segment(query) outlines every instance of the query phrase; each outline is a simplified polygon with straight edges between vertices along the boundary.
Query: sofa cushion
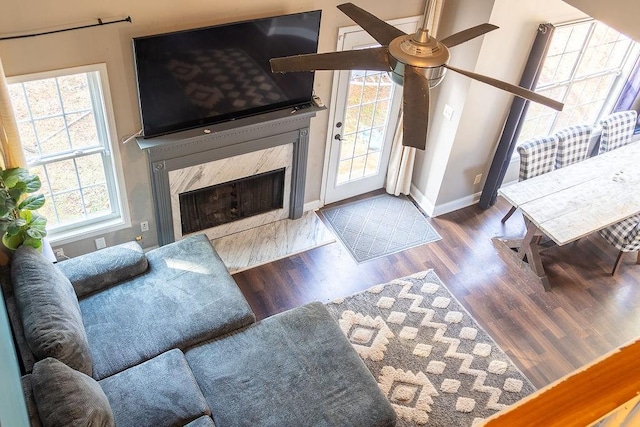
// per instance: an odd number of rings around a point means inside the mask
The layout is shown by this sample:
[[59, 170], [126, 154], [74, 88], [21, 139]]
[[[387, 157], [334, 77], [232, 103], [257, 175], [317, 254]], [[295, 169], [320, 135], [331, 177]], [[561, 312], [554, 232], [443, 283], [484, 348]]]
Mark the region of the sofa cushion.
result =
[[94, 378], [99, 379], [109, 376], [142, 362], [173, 348], [184, 348], [228, 332], [253, 322], [255, 318], [250, 307], [205, 235], [196, 235], [156, 249], [147, 253], [149, 267], [147, 272], [130, 280], [82, 299], [80, 305], [93, 358]]
[[185, 352], [185, 356], [212, 411], [214, 423], [219, 426], [363, 426], [394, 426], [396, 418], [393, 408], [379, 389], [375, 380], [336, 323], [322, 304], [313, 303], [265, 319], [260, 322], [207, 343], [201, 344]]
[[203, 416], [189, 423], [184, 425], [183, 427], [215, 427], [215, 425], [211, 417], [207, 416]]
[[141, 364], [99, 381], [109, 401], [114, 414], [115, 422], [118, 427], [141, 427], [145, 426], [156, 427], [183, 425], [204, 415], [210, 415], [210, 410], [181, 351], [174, 349]]
[[53, 358], [47, 358], [35, 364], [31, 378], [33, 393], [39, 416], [43, 426], [47, 427], [60, 426], [114, 426], [114, 418], [106, 396], [96, 381], [90, 377], [78, 371], [72, 369], [63, 363]]
[[71, 282], [79, 298], [136, 276], [145, 272], [148, 266], [146, 257], [138, 242], [129, 242], [110, 247], [84, 255], [66, 260], [55, 264]]
[[14, 292], [27, 343], [37, 361], [52, 356], [72, 368], [92, 376], [92, 361], [86, 334], [76, 295], [70, 282], [57, 268], [40, 253], [31, 247], [22, 246], [15, 252], [11, 266], [11, 275]]
[[32, 386], [32, 374], [28, 374], [21, 377], [21, 381], [22, 389], [25, 400], [25, 404], [29, 421], [30, 427], [41, 427], [42, 425], [38, 414], [37, 407], [34, 396]]

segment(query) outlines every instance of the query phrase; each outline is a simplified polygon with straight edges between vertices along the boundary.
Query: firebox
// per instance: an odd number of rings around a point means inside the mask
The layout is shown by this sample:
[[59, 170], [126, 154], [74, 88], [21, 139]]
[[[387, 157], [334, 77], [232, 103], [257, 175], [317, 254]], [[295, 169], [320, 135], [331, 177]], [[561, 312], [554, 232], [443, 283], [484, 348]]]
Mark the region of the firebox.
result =
[[179, 194], [179, 202], [183, 235], [207, 229], [282, 208], [284, 200], [285, 168], [267, 172]]

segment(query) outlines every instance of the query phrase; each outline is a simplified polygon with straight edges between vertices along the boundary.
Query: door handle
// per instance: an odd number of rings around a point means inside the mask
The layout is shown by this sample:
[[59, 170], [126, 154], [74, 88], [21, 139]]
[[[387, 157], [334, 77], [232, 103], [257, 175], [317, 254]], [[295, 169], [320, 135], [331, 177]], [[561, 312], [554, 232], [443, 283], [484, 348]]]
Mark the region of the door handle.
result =
[[335, 134], [334, 139], [340, 141], [342, 140], [342, 136], [339, 134]]

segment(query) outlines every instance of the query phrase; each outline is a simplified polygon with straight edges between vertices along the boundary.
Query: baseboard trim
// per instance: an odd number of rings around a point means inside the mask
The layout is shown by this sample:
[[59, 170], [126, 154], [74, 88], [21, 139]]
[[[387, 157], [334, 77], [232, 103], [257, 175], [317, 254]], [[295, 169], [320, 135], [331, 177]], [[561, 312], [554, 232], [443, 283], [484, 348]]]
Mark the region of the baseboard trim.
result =
[[429, 217], [433, 217], [435, 208], [434, 204], [412, 183], [410, 187], [410, 194], [409, 194], [420, 207]]
[[312, 211], [319, 209], [324, 206], [322, 202], [319, 200], [313, 200], [315, 201], [308, 202], [303, 205], [303, 212]]
[[480, 192], [439, 205], [434, 205], [413, 183], [411, 186], [410, 195], [429, 217], [436, 217], [460, 209], [476, 204], [480, 200], [481, 192]]

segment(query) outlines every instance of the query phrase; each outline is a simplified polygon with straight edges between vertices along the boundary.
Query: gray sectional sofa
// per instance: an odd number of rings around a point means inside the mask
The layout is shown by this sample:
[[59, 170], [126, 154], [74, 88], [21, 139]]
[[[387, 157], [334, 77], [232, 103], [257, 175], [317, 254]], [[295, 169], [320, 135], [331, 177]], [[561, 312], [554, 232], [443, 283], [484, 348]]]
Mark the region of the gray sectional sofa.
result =
[[251, 308], [205, 236], [193, 236], [145, 253], [135, 242], [108, 248], [53, 265], [32, 248], [20, 248], [13, 256], [10, 278], [2, 279], [2, 289], [22, 365], [24, 393], [32, 425], [161, 426], [395, 426], [395, 413], [362, 361], [322, 304], [312, 303], [256, 322]]

